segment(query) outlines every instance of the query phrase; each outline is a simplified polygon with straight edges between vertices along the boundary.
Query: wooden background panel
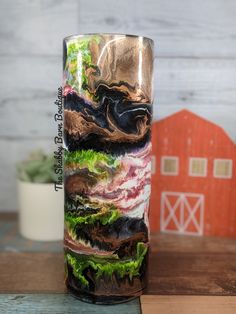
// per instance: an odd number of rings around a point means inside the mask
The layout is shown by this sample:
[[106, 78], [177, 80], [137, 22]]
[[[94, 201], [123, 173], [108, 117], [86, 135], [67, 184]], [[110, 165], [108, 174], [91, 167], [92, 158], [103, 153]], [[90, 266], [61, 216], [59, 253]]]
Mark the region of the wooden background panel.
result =
[[186, 59], [182, 58], [176, 58], [172, 59], [168, 58], [162, 59], [157, 58], [155, 64], [155, 71], [154, 84], [156, 100], [156, 105], [177, 105], [181, 104], [186, 106], [191, 105], [208, 105], [209, 107], [212, 105], [229, 105], [236, 106], [236, 91], [235, 87], [236, 79], [236, 60], [226, 59], [202, 59], [190, 58]]
[[16, 1], [0, 0], [0, 27], [1, 31], [0, 38], [1, 42], [0, 49], [0, 55], [19, 55], [23, 56], [36, 55], [56, 55], [61, 56], [62, 44], [62, 38], [69, 34], [78, 32], [78, 10], [79, 2], [76, 0], [68, 0], [64, 1], [50, 0], [33, 1], [27, 0], [14, 0]]
[[182, 0], [177, 0], [171, 3], [164, 0], [149, 0], [144, 3], [140, 0], [119, 1], [111, 0], [90, 1], [80, 0], [57, 1], [53, 0], [34, 1], [24, 0], [9, 1], [2, 0], [0, 4], [0, 13], [1, 39], [0, 54], [55, 55], [60, 55], [61, 45], [61, 39], [68, 34], [91, 32], [109, 32], [140, 33], [154, 38], [157, 43], [157, 52], [158, 56], [217, 57], [235, 57], [236, 50], [235, 35], [235, 16], [236, 10], [234, 0], [210, 0], [206, 1]]
[[62, 77], [61, 68], [61, 57], [44, 57], [40, 56], [30, 57], [25, 56], [18, 58], [14, 56], [5, 56], [0, 58], [0, 66], [4, 75], [0, 75], [0, 91], [1, 95], [0, 104], [0, 137], [3, 138], [42, 138], [55, 136], [56, 132], [56, 124], [54, 123], [53, 116], [57, 109], [54, 103], [57, 97], [57, 89], [61, 84]]
[[[0, 76], [0, 80], [1, 106], [3, 102], [6, 106], [6, 99], [8, 98], [12, 99], [17, 98], [27, 98], [32, 97], [32, 101], [38, 97], [44, 98], [47, 96], [57, 92], [57, 88], [62, 82], [62, 61], [61, 57], [54, 56], [50, 57], [38, 56], [33, 57], [25, 56], [15, 57], [17, 56], [0, 56], [0, 65], [1, 71], [5, 74]], [[49, 102], [47, 106], [52, 105]]]
[[80, 0], [79, 23], [79, 31], [83, 33], [88, 32], [116, 32], [141, 34], [152, 37], [156, 42], [156, 55], [166, 57], [177, 57], [181, 56], [188, 57], [235, 57], [236, 53], [236, 41], [234, 40], [236, 33], [236, 24], [235, 20], [236, 8], [234, 0], [201, 0], [197, 1], [191, 0], [177, 0], [173, 1], [159, 0], [148, 0], [144, 2], [141, 0], [124, 0], [116, 1], [106, 0], [94, 1]]
[[68, 294], [17, 294], [19, 295], [11, 294], [6, 295], [0, 295], [0, 312], [5, 314], [20, 313], [29, 313], [36, 314], [34, 313], [47, 314], [73, 314], [77, 313], [82, 314], [111, 314], [141, 314], [139, 299], [136, 299], [129, 302], [117, 305], [95, 305], [82, 302]]
[[184, 314], [188, 314], [192, 313], [197, 314], [234, 314], [236, 311], [236, 297], [218, 297], [180, 296], [145, 296], [147, 295], [141, 297], [141, 302], [142, 314], [152, 314], [156, 313], [171, 314], [179, 313]]
[[57, 126], [54, 120], [54, 115], [56, 110], [56, 106], [52, 106], [56, 98], [56, 94], [44, 92], [39, 93], [38, 91], [32, 91], [27, 95], [23, 95], [21, 99], [21, 97], [7, 97], [3, 100], [5, 105], [0, 106], [0, 131], [1, 133], [0, 138], [3, 139], [8, 138], [12, 138], [21, 140], [23, 138], [33, 138], [37, 141], [37, 138], [53, 138], [56, 134]]

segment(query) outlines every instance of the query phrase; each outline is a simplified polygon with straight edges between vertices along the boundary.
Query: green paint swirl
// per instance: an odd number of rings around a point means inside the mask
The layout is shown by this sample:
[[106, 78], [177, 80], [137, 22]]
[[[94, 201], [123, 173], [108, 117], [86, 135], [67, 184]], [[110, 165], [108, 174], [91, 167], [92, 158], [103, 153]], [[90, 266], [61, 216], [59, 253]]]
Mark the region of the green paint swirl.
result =
[[88, 94], [95, 100], [93, 95], [88, 91], [88, 79], [86, 75], [86, 69], [93, 68], [94, 70], [93, 74], [95, 75], [99, 70], [97, 66], [92, 63], [92, 59], [91, 52], [89, 48], [89, 44], [93, 41], [100, 42], [100, 36], [94, 35], [95, 36], [83, 37], [79, 37], [74, 39], [74, 40], [67, 43], [67, 58], [65, 68], [65, 70], [67, 73], [66, 85], [69, 85], [73, 89], [79, 93], [82, 93], [82, 91], [87, 91]]
[[76, 257], [69, 253], [65, 255], [66, 260], [71, 267], [72, 267], [74, 276], [79, 280], [82, 286], [89, 287], [89, 283], [83, 273], [87, 268], [91, 268], [95, 273], [96, 279], [100, 279], [103, 276], [109, 277], [111, 278], [113, 274], [117, 274], [120, 278], [124, 278], [125, 276], [129, 276], [129, 279], [132, 280], [134, 276], [139, 276], [139, 271], [144, 259], [148, 249], [146, 245], [142, 242], [138, 242], [137, 245], [135, 258], [131, 259], [120, 261], [110, 259], [110, 260], [95, 256], [80, 255], [76, 255]]
[[117, 170], [121, 167], [120, 160], [116, 157], [109, 154], [93, 151], [95, 150], [80, 150], [71, 152], [65, 150], [64, 157], [65, 166], [77, 168], [81, 169], [86, 168], [92, 173], [99, 175], [100, 180], [101, 179], [105, 179], [109, 177], [109, 171], [112, 170]]

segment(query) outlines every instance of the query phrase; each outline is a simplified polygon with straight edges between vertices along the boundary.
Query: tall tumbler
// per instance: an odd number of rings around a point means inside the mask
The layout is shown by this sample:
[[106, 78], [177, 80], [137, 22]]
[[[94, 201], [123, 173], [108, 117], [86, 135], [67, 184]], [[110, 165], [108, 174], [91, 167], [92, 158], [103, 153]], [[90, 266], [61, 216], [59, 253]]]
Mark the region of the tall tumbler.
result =
[[151, 173], [151, 143], [150, 138], [152, 114], [153, 43], [152, 39], [130, 35], [108, 34], [89, 34], [72, 36], [64, 38], [63, 49], [64, 143], [65, 231], [64, 246], [65, 252], [66, 284], [69, 290], [81, 300], [101, 304], [109, 304], [123, 302], [140, 295], [146, 286], [149, 243], [149, 228], [148, 219]]

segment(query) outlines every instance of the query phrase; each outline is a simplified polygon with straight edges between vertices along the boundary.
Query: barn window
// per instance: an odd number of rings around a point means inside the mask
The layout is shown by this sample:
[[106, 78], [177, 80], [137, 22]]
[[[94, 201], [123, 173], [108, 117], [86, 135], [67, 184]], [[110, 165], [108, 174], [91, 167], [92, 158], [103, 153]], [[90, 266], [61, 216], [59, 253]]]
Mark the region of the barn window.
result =
[[215, 159], [214, 162], [214, 167], [213, 171], [214, 173], [214, 177], [219, 178], [232, 178], [232, 169], [233, 163], [231, 159]]
[[206, 177], [207, 173], [207, 159], [205, 158], [191, 157], [189, 160], [189, 175], [192, 176], [202, 177]]
[[161, 174], [164, 175], [178, 175], [179, 161], [178, 157], [168, 156], [163, 156], [161, 159]]
[[153, 155], [151, 157], [151, 174], [155, 174], [156, 172], [156, 157], [157, 156]]

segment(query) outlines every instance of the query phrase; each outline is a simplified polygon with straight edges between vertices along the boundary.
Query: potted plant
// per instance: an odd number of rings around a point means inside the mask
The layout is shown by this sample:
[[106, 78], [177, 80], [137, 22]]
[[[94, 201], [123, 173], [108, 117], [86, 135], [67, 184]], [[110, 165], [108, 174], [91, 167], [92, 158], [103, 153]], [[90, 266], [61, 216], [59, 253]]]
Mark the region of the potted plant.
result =
[[53, 155], [48, 155], [39, 149], [38, 151], [32, 152], [27, 159], [17, 164], [18, 189], [19, 205], [19, 227], [21, 235], [32, 240], [47, 241], [59, 240], [63, 239], [63, 215], [64, 211], [63, 206], [63, 189], [56, 192], [54, 189], [54, 183], [57, 179], [54, 169], [54, 160]]

